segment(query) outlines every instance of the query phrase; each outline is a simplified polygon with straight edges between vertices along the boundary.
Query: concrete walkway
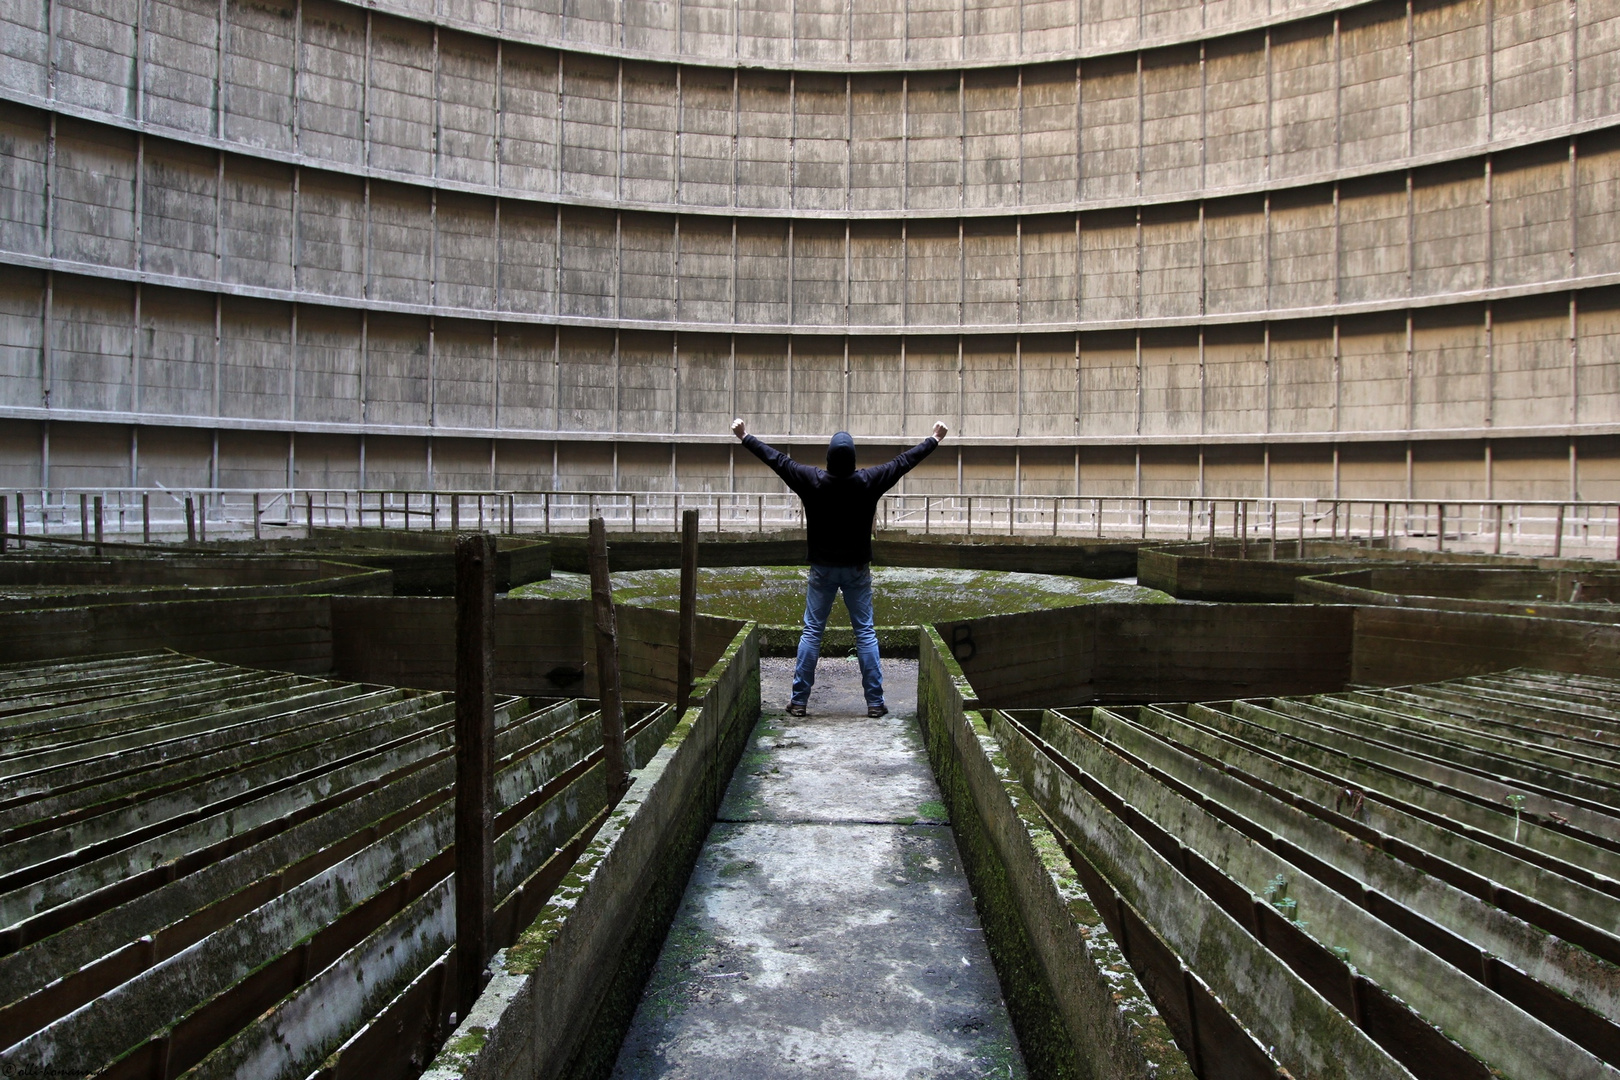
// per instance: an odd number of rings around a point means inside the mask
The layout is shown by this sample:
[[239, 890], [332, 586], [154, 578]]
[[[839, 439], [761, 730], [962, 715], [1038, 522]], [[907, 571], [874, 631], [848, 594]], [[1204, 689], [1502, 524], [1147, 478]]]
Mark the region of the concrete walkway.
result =
[[762, 660], [762, 717], [702, 852], [613, 1073], [617, 1080], [664, 1078], [1026, 1078], [966, 881], [916, 726], [916, 662], [884, 661], [890, 717], [867, 720], [854, 660], [822, 660], [808, 718], [786, 716], [791, 660]]

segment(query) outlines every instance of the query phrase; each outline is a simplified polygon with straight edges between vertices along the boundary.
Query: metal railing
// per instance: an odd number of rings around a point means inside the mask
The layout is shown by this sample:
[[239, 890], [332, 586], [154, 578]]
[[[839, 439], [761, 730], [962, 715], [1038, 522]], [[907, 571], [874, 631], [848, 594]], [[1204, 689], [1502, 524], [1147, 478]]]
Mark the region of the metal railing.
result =
[[[804, 528], [803, 507], [790, 492], [433, 491], [402, 489], [210, 489], [55, 488], [0, 492], [4, 533], [26, 544], [29, 539], [166, 543], [301, 535], [310, 527], [464, 530], [539, 533], [584, 531], [591, 516], [602, 516], [611, 530], [635, 532], [676, 532], [682, 510], [697, 509], [705, 533], [754, 534]], [[889, 494], [879, 504], [876, 528], [934, 535], [1131, 539], [1167, 542], [1226, 539], [1263, 545], [1266, 554], [1316, 540], [1383, 544], [1400, 548], [1546, 556], [1620, 558], [1620, 503], [1487, 500], [1271, 499], [1102, 496], [1025, 496], [994, 494]]]

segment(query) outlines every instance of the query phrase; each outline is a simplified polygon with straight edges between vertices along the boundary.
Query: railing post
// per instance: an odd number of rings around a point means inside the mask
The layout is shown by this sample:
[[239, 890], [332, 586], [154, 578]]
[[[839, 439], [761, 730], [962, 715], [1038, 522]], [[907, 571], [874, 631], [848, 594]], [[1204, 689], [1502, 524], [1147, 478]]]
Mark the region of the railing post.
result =
[[967, 513], [966, 520], [966, 535], [971, 536], [972, 532], [973, 510], [973, 498], [971, 495], [966, 497], [966, 509]]
[[[312, 535], [314, 526], [313, 513], [313, 493], [306, 490], [306, 533]], [[329, 526], [329, 498], [323, 493], [323, 510], [325, 510], [326, 522]]]
[[1437, 504], [1437, 551], [1444, 551], [1445, 533], [1446, 521], [1445, 504], [1442, 502]]
[[1014, 535], [1015, 511], [1016, 496], [1008, 496], [1008, 509], [1009, 519], [1008, 536]]
[[[925, 520], [925, 536], [931, 533], [931, 496], [925, 494], [924, 498]], [[1617, 508], [1617, 513], [1620, 513], [1620, 508]]]
[[85, 492], [79, 495], [79, 517], [81, 529], [81, 540], [89, 540], [89, 519], [88, 496]]
[[0, 554], [5, 554], [9, 549], [9, 496], [0, 495]]
[[1246, 560], [1248, 556], [1248, 504], [1246, 500], [1240, 500], [1235, 507], [1236, 516], [1239, 522], [1239, 557]]
[[1149, 500], [1145, 499], [1139, 499], [1140, 531], [1140, 538], [1145, 540], [1148, 532], [1148, 508]]
[[1061, 497], [1054, 496], [1052, 500], [1052, 536], [1057, 537], [1059, 529], [1059, 517], [1060, 513]]
[[26, 518], [24, 494], [20, 491], [16, 493], [18, 550], [26, 550]]
[[1103, 498], [1098, 496], [1095, 500], [1095, 529], [1096, 537], [1100, 539], [1103, 535], [1104, 531], [1103, 520]]
[[1298, 532], [1297, 548], [1296, 557], [1303, 558], [1304, 556], [1306, 505], [1305, 501], [1301, 500], [1299, 509]]
[[142, 526], [142, 544], [150, 544], [151, 537], [150, 493], [143, 492], [141, 498]]
[[1213, 556], [1217, 532], [1218, 504], [1215, 500], [1206, 500], [1206, 507], [1208, 514], [1208, 537], [1206, 543], [1206, 555]]
[[[458, 534], [460, 530], [459, 513], [459, 493], [451, 493], [450, 498], [450, 531], [454, 534]], [[433, 525], [436, 531], [436, 517]]]
[[1556, 510], [1554, 537], [1553, 558], [1561, 558], [1566, 508], [1564, 504], [1560, 504]]
[[1189, 543], [1193, 540], [1195, 510], [1195, 505], [1194, 500], [1189, 499], [1186, 503], [1186, 542]]
[[632, 533], [638, 532], [638, 511], [636, 494], [632, 492], [629, 496], [629, 501]]
[[699, 534], [699, 516], [697, 510], [688, 510], [682, 515], [681, 530], [681, 566], [676, 684], [676, 708], [678, 717], [683, 716], [689, 706], [694, 675], [694, 650], [696, 627], [696, 583]]
[[194, 544], [197, 538], [197, 534], [194, 499], [189, 493], [184, 499], [184, 509], [188, 543]]
[[103, 544], [104, 534], [104, 499], [102, 495], [95, 495], [93, 502], [95, 554], [100, 558], [104, 552]]
[[494, 763], [493, 667], [495, 543], [489, 534], [471, 534], [456, 539], [456, 701], [455, 874], [458, 1013], [465, 1017], [484, 986], [483, 969], [492, 952], [494, 897], [493, 853], [494, 825], [492, 808]]
[[1270, 502], [1269, 507], [1269, 558], [1274, 562], [1277, 557], [1277, 506], [1276, 502]]
[[603, 753], [608, 806], [614, 806], [629, 787], [624, 752], [624, 735], [615, 614], [612, 597], [605, 523], [601, 517], [591, 516], [588, 527], [588, 568], [590, 573]]
[[543, 494], [544, 532], [549, 535], [551, 531], [551, 493], [548, 491]]
[[260, 522], [261, 508], [261, 498], [259, 492], [254, 492], [252, 496], [253, 532], [253, 537], [256, 541], [261, 539], [261, 526]]

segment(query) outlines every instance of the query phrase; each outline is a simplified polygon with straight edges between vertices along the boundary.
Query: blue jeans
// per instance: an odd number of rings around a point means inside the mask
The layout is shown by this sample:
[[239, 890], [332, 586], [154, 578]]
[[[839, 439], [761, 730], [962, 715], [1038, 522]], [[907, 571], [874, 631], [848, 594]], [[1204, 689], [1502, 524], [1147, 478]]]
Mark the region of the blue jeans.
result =
[[806, 604], [791, 694], [792, 704], [805, 705], [812, 689], [824, 631], [830, 610], [837, 593], [842, 590], [854, 633], [865, 698], [869, 707], [884, 704], [878, 642], [873, 620], [872, 577], [869, 565], [849, 566], [811, 565], [808, 576]]

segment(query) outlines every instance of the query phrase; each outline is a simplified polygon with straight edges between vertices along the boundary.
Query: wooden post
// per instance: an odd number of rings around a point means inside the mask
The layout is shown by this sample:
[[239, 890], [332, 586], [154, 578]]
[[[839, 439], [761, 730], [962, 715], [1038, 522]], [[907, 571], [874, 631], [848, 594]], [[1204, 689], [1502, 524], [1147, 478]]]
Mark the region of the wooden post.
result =
[[[312, 535], [314, 525], [313, 518], [313, 493], [306, 491], [306, 525], [307, 535]], [[325, 513], [326, 524], [330, 524], [329, 501], [330, 492], [325, 492], [323, 496], [323, 509]]]
[[[451, 502], [450, 507], [450, 531], [454, 534], [459, 534], [459, 494], [453, 492], [450, 497]], [[434, 526], [436, 530], [436, 517]]]
[[1207, 500], [1208, 520], [1208, 537], [1206, 543], [1206, 555], [1212, 557], [1214, 553], [1214, 547], [1217, 530], [1217, 503], [1213, 500]]
[[1148, 531], [1148, 520], [1149, 502], [1146, 498], [1139, 500], [1140, 526], [1140, 538], [1146, 540]]
[[494, 901], [493, 855], [494, 825], [492, 809], [495, 743], [492, 687], [495, 548], [493, 536], [473, 533], [456, 539], [456, 701], [455, 874], [458, 1013], [464, 1017], [483, 988], [483, 969], [491, 954]]
[[16, 493], [17, 527], [18, 550], [23, 551], [26, 546], [26, 520], [24, 494], [20, 491]]
[[548, 490], [543, 496], [544, 514], [544, 532], [549, 535], [551, 531], [551, 494]]
[[966, 535], [971, 536], [972, 532], [973, 498], [971, 495], [967, 497], [966, 504], [967, 515], [966, 516]]
[[696, 626], [696, 584], [699, 531], [698, 511], [688, 510], [682, 514], [681, 545], [681, 569], [679, 611], [679, 627], [676, 682], [676, 707], [678, 716], [683, 716], [689, 705], [694, 675], [694, 649]]
[[207, 517], [208, 497], [205, 493], [198, 496], [198, 537], [200, 541], [206, 543], [207, 535]]
[[104, 552], [103, 544], [104, 534], [104, 500], [102, 495], [95, 495], [93, 503], [95, 552], [98, 557], [102, 556]]
[[142, 492], [142, 542], [150, 544], [151, 538], [150, 493]]
[[[757, 533], [763, 535], [764, 500], [764, 495], [761, 493], [757, 495]], [[884, 507], [884, 524], [886, 529], [888, 522], [888, 500], [885, 498]]]
[[1297, 557], [1303, 558], [1304, 556], [1306, 505], [1303, 499], [1300, 504], [1298, 528]]
[[79, 514], [81, 529], [81, 540], [89, 540], [89, 517], [88, 496], [85, 492], [79, 495]]
[[1247, 520], [1248, 504], [1245, 500], [1239, 502], [1236, 508], [1239, 521], [1239, 559], [1248, 559], [1248, 531]]
[[510, 534], [515, 534], [515, 494], [508, 492], [507, 499], [507, 532]]
[[1437, 551], [1444, 551], [1446, 519], [1444, 502], [1437, 504]]
[[1195, 506], [1194, 500], [1188, 499], [1186, 509], [1186, 542], [1190, 544], [1193, 538], [1194, 528]]
[[[925, 508], [925, 535], [929, 535], [931, 531], [931, 495], [925, 495], [924, 510]], [[1617, 508], [1617, 514], [1620, 514], [1620, 508]]]
[[252, 498], [253, 526], [253, 536], [255, 540], [261, 540], [261, 498], [259, 492], [254, 492]]
[[1271, 502], [1269, 508], [1269, 558], [1275, 562], [1277, 556], [1277, 503]]
[[1095, 498], [1095, 533], [1097, 538], [1103, 537], [1103, 501], [1101, 497]]
[[1561, 503], [1556, 510], [1553, 555], [1554, 559], [1561, 556], [1566, 507]]
[[1056, 537], [1058, 535], [1061, 497], [1054, 496], [1052, 502], [1052, 536]]
[[184, 501], [185, 517], [188, 543], [196, 543], [197, 534], [194, 498], [188, 494]]
[[601, 517], [594, 516], [589, 519], [588, 556], [595, 630], [598, 685], [607, 797], [610, 806], [617, 803], [629, 786], [625, 760], [623, 719], [616, 634], [616, 621], [612, 599], [605, 522]]
[[0, 554], [5, 554], [9, 548], [9, 496], [0, 495]]

